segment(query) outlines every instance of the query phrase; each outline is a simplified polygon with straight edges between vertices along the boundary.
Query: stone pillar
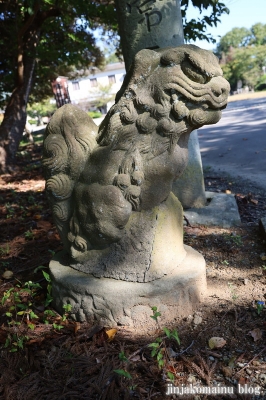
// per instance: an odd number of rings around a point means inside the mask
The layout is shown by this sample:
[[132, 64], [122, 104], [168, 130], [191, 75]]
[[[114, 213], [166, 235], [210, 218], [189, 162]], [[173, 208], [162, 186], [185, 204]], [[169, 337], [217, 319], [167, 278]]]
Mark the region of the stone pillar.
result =
[[[154, 49], [182, 45], [184, 42], [182, 20], [179, 0], [116, 0], [116, 5], [118, 14], [119, 30], [126, 70], [128, 70], [135, 55], [139, 51], [143, 49]], [[188, 146], [189, 152], [189, 157], [188, 164], [183, 174], [173, 186], [173, 192], [180, 199], [183, 208], [202, 207], [206, 205], [206, 198], [201, 159], [197, 131], [194, 131], [190, 137]]]
[[188, 163], [186, 168], [182, 175], [174, 182], [172, 187], [172, 191], [177, 197], [181, 203], [184, 209], [195, 208], [200, 208], [205, 206], [207, 201], [206, 197], [201, 158], [198, 138], [197, 129], [190, 134], [188, 146], [188, 155], [189, 153]]
[[126, 68], [128, 70], [135, 55], [139, 51], [143, 49], [153, 49], [177, 46], [184, 43], [182, 20], [179, 1], [175, 0], [116, 0], [116, 5], [118, 14], [119, 26], [119, 31]]

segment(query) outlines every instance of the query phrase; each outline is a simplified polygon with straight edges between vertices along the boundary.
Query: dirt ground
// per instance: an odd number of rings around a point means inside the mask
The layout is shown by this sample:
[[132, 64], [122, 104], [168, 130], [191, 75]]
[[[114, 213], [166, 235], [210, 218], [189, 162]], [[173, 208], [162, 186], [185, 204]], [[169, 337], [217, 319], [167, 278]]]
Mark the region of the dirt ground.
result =
[[[52, 221], [51, 214], [45, 195], [41, 166], [41, 143], [21, 148], [19, 154], [19, 173], [0, 177], [0, 309], [0, 400], [72, 400], [165, 399], [179, 398], [178, 394], [166, 394], [168, 385], [172, 384], [179, 390], [191, 387], [200, 392], [205, 387], [226, 387], [229, 394], [183, 394], [182, 399], [266, 399], [266, 310], [263, 304], [266, 298], [266, 244], [259, 231], [259, 220], [266, 215], [266, 193], [251, 182], [219, 175], [209, 170], [205, 172], [205, 183], [208, 190], [235, 193], [243, 225], [229, 229], [202, 226], [194, 227], [188, 225], [184, 227], [184, 241], [204, 255], [207, 267], [208, 292], [204, 301], [193, 314], [184, 319], [178, 319], [169, 331], [161, 329], [159, 316], [154, 322], [154, 330], [146, 332], [126, 327], [113, 327], [114, 329], [72, 321], [67, 310], [64, 316], [60, 316], [53, 310], [49, 301], [49, 277], [47, 268], [52, 255], [62, 248], [58, 235]], [[249, 389], [249, 395], [239, 392]]]
[[260, 98], [265, 97], [265, 91], [261, 91], [259, 92], [246, 92], [233, 95], [229, 96], [228, 101], [229, 102], [241, 100], [252, 99]]

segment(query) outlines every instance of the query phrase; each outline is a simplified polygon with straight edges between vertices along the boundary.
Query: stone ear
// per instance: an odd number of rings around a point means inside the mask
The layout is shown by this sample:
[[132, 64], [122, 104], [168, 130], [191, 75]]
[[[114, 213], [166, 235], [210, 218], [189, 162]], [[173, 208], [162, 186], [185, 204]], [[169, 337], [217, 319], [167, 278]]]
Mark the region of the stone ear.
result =
[[185, 56], [186, 53], [185, 53], [183, 48], [172, 48], [167, 50], [162, 54], [160, 62], [165, 65], [177, 65], [181, 63], [184, 60]]
[[148, 49], [143, 49], [136, 54], [133, 64], [133, 75], [135, 78], [139, 78], [141, 76], [145, 77], [150, 75], [153, 71], [158, 65], [160, 61], [160, 56], [156, 51]]
[[136, 54], [134, 60], [129, 69], [125, 77], [123, 84], [121, 88], [117, 93], [115, 101], [118, 102], [123, 95], [126, 89], [128, 89], [129, 85], [139, 80], [147, 77], [151, 75], [154, 70], [160, 62], [160, 54], [153, 50], [147, 49], [143, 49]]

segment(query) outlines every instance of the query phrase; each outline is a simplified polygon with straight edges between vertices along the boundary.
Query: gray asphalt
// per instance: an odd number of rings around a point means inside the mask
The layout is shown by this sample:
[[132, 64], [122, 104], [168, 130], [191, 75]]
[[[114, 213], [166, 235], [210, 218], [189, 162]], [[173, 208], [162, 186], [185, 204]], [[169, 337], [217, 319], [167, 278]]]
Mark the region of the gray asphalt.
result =
[[210, 167], [216, 171], [221, 171], [229, 174], [233, 177], [239, 177], [250, 180], [258, 186], [266, 190], [266, 97], [264, 98], [233, 102], [229, 103], [227, 108], [223, 112], [222, 119], [214, 126], [206, 126], [198, 130], [199, 141], [200, 145], [203, 167]]

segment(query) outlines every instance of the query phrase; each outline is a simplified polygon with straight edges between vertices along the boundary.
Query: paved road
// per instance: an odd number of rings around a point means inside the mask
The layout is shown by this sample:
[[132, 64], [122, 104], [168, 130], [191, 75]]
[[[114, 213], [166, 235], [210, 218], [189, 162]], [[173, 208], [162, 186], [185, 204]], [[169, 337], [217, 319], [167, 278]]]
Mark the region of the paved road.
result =
[[220, 122], [214, 126], [204, 127], [198, 130], [203, 167], [210, 166], [215, 170], [224, 171], [235, 177], [239, 176], [249, 179], [266, 190], [266, 98], [254, 99], [229, 103], [227, 109], [223, 111], [223, 116]]

